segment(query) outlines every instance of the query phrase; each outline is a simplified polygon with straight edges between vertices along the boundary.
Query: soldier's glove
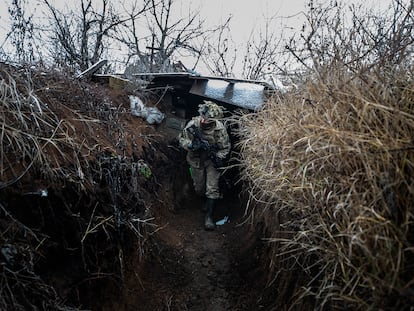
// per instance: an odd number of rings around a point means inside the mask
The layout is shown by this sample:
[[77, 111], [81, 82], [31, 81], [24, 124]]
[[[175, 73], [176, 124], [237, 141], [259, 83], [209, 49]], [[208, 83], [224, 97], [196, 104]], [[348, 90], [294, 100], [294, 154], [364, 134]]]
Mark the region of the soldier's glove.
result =
[[202, 149], [206, 151], [209, 151], [210, 149], [210, 145], [208, 141], [206, 140], [200, 140], [200, 149]]
[[189, 149], [193, 151], [196, 151], [200, 149], [201, 147], [199, 141], [195, 140], [193, 140], [188, 146]]
[[189, 149], [193, 151], [202, 150], [208, 151], [210, 148], [210, 146], [207, 140], [194, 139], [188, 146]]

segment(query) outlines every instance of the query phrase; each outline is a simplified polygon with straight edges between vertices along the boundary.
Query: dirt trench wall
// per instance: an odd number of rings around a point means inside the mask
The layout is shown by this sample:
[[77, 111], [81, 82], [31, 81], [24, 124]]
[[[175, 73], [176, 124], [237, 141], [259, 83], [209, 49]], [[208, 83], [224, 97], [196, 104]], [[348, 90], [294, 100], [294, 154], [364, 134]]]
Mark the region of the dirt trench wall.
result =
[[[66, 308], [99, 310], [108, 306], [114, 307], [123, 300], [132, 300], [126, 296], [132, 281], [136, 283], [151, 270], [147, 263], [161, 261], [169, 262], [168, 258], [156, 259], [160, 242], [150, 236], [157, 228], [154, 218], [161, 214], [174, 213], [191, 193], [189, 175], [184, 153], [178, 147], [174, 138], [169, 137], [166, 142], [160, 137], [142, 146], [142, 154], [137, 161], [107, 153], [100, 155], [95, 162], [89, 162], [88, 181], [86, 188], [71, 182], [55, 183], [42, 179], [41, 174], [26, 177], [14, 185], [0, 190], [1, 214], [0, 229], [3, 234], [0, 260], [4, 269], [3, 280], [13, 291], [13, 295], [4, 288], [1, 302], [5, 309], [18, 309], [46, 308], [53, 309]], [[139, 300], [144, 303], [145, 293]], [[28, 275], [35, 279], [27, 280]], [[168, 269], [175, 269], [173, 264]]]
[[152, 181], [137, 171], [132, 163], [114, 158], [108, 158], [96, 167], [98, 173], [93, 180], [97, 184], [86, 191], [79, 190], [77, 183], [55, 186], [44, 181], [37, 181], [43, 186], [36, 191], [28, 191], [34, 184], [17, 183], [12, 189], [2, 189], [0, 195], [2, 244], [1, 257], [4, 284], [0, 301], [5, 309], [29, 309], [44, 305], [53, 309], [64, 303], [71, 306], [93, 306], [100, 292], [116, 294], [122, 286], [124, 275], [124, 258], [134, 253], [144, 253], [145, 225], [138, 220], [148, 217], [145, 202], [154, 190], [150, 185]]
[[149, 205], [158, 186], [147, 162], [141, 157], [143, 145], [149, 144], [147, 138], [154, 130], [140, 118], [133, 117], [129, 111], [128, 92], [120, 90], [112, 90], [100, 85], [77, 80], [60, 73], [48, 70], [9, 66], [2, 63], [0, 67], [0, 87], [2, 92], [0, 118], [3, 125], [1, 132], [2, 137], [0, 175], [0, 267], [1, 273], [0, 310], [28, 310], [32, 309], [49, 310], [90, 308], [120, 292], [123, 283], [125, 268], [125, 259], [131, 255], [139, 259], [145, 255], [146, 219], [150, 218]]

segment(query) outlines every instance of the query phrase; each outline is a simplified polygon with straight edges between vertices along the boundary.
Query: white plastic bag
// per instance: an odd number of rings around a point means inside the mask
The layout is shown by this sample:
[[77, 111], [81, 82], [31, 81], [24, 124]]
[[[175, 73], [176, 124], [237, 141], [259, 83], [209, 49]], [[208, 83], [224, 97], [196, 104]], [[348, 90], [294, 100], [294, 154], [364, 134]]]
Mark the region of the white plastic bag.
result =
[[145, 119], [149, 124], [160, 124], [163, 120], [165, 116], [164, 114], [155, 107], [145, 107], [145, 106], [141, 100], [136, 96], [129, 96], [130, 100], [130, 104], [131, 110], [132, 115], [141, 117]]

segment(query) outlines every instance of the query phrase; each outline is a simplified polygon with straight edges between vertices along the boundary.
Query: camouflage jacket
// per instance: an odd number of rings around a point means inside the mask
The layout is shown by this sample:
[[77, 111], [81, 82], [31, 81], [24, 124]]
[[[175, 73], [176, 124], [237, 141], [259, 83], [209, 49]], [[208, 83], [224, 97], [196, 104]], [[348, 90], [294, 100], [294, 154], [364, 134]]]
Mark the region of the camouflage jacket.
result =
[[208, 141], [210, 145], [217, 145], [217, 151], [216, 155], [218, 158], [225, 159], [229, 154], [231, 146], [229, 137], [226, 128], [222, 122], [215, 119], [216, 125], [212, 129], [208, 130], [201, 130], [200, 123], [201, 118], [202, 117], [198, 116], [189, 121], [178, 138], [181, 147], [188, 151], [187, 156], [187, 160], [190, 165], [197, 168], [201, 167], [206, 165], [208, 160], [209, 160], [207, 152], [203, 150], [197, 150], [195, 151], [190, 149], [189, 146], [193, 139], [192, 135], [188, 131], [187, 129], [194, 124], [195, 126], [199, 128], [203, 139]]

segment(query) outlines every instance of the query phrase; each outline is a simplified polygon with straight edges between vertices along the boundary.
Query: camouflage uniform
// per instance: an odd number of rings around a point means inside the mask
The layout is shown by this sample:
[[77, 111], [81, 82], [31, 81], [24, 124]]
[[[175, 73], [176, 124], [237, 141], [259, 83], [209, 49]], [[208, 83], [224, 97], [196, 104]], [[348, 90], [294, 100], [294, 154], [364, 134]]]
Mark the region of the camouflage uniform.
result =
[[[207, 150], [192, 150], [190, 147], [193, 140], [192, 135], [186, 130], [193, 124], [201, 130], [202, 139], [207, 140], [210, 145], [216, 144], [218, 149], [216, 156], [221, 159], [225, 159], [228, 155], [230, 151], [230, 140], [226, 129], [223, 123], [218, 118], [223, 118], [223, 110], [214, 103], [209, 102], [199, 106], [200, 115], [190, 120], [179, 137], [179, 142], [182, 147], [188, 151], [187, 156], [187, 161], [191, 167], [194, 187], [197, 194], [204, 195], [208, 198], [212, 199], [216, 199], [220, 198], [219, 179], [220, 173], [214, 166], [212, 161], [208, 156]], [[203, 129], [201, 125], [202, 117], [206, 117], [215, 123], [210, 129]]]

